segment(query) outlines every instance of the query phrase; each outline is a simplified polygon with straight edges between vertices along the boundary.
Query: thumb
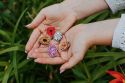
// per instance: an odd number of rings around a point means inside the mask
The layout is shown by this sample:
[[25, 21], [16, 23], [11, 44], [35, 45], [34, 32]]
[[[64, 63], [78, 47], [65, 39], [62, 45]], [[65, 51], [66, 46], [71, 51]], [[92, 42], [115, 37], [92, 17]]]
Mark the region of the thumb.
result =
[[69, 44], [69, 43], [64, 35], [63, 36], [63, 37], [60, 42], [59, 46], [59, 50], [61, 58], [65, 60], [66, 61], [68, 61], [70, 57], [71, 53], [71, 48]]
[[44, 19], [45, 19], [45, 14], [44, 16], [43, 11], [40, 11], [39, 13], [30, 24], [26, 25], [27, 28], [32, 29], [36, 28], [39, 24], [41, 24]]
[[71, 46], [72, 50], [72, 56], [69, 60], [69, 61], [63, 64], [60, 68], [60, 73], [64, 72], [66, 70], [71, 68], [80, 62], [83, 58], [88, 48], [88, 45], [86, 44], [87, 43], [79, 40], [81, 38], [77, 39], [75, 40], [77, 41], [73, 41], [75, 42], [71, 45], [72, 47]]
[[[65, 70], [72, 68], [74, 66], [83, 59], [82, 53], [78, 53], [74, 55], [73, 53], [72, 57], [69, 59], [70, 60], [65, 63], [60, 67], [60, 73], [63, 73]], [[81, 55], [81, 56], [80, 55]], [[78, 56], [78, 57], [77, 57]], [[79, 56], [80, 56], [80, 57]]]

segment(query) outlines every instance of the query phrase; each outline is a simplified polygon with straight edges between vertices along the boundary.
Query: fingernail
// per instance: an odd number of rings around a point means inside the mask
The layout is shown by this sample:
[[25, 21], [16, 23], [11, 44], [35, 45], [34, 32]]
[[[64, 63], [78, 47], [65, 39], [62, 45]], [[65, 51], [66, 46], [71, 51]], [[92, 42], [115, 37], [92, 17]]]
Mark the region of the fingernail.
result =
[[27, 61], [28, 60], [31, 58], [27, 57]]
[[31, 26], [31, 24], [29, 24], [24, 27], [30, 28]]
[[36, 58], [34, 61], [34, 62], [38, 62]]
[[25, 49], [25, 53], [28, 53], [27, 49], [26, 51]]
[[30, 58], [34, 56], [32, 54], [28, 54], [27, 58], [28, 57]]
[[66, 70], [60, 70], [60, 74], [61, 74]]

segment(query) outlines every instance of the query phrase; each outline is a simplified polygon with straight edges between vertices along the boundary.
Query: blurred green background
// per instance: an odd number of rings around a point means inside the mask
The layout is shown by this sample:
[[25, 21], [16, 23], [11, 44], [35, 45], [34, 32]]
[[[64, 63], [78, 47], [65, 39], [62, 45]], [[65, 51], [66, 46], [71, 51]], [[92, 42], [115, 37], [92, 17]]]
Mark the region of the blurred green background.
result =
[[[30, 23], [40, 10], [45, 7], [53, 4], [61, 2], [63, 0], [0, 0], [0, 83], [108, 83], [109, 80], [113, 79], [112, 77], [107, 74], [106, 73], [107, 70], [112, 69], [123, 73], [124, 75], [125, 69], [125, 64], [124, 66], [125, 60], [125, 53], [118, 49], [114, 49], [110, 47], [102, 46], [95, 46], [88, 51], [83, 61], [70, 70], [68, 70], [62, 74], [59, 73], [59, 65], [54, 66], [37, 64], [32, 60], [28, 60], [26, 59], [26, 55], [24, 52], [25, 45], [32, 31], [24, 27], [26, 24]], [[80, 20], [76, 23], [88, 23], [102, 20], [107, 19], [120, 17], [121, 13], [124, 13], [124, 10], [114, 15], [112, 14], [110, 10], [106, 10], [88, 17], [83, 20]]]

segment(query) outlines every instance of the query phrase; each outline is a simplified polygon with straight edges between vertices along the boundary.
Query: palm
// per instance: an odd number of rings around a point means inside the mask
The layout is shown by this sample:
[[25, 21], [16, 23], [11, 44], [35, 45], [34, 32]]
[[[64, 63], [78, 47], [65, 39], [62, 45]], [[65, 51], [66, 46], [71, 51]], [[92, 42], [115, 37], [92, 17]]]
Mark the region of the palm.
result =
[[45, 21], [44, 19], [43, 24], [47, 24], [56, 26], [60, 27], [64, 27], [63, 30], [65, 27], [64, 33], [65, 31], [66, 30], [71, 27], [76, 20], [76, 19], [75, 15], [73, 11], [69, 9], [65, 9], [59, 6], [59, 4], [55, 4], [57, 5], [53, 5], [46, 8], [41, 11], [45, 16]]
[[40, 11], [40, 12], [32, 22], [29, 26], [33, 28], [36, 28], [31, 35], [29, 41], [27, 42], [26, 49], [27, 52], [31, 50], [33, 46], [34, 47], [35, 47], [34, 44], [37, 43], [36, 41], [40, 34], [38, 34], [44, 30], [42, 29], [46, 27], [45, 26], [41, 26], [41, 24], [44, 25], [50, 25], [58, 27], [59, 27], [61, 28], [56, 28], [60, 30], [60, 32], [65, 33], [73, 24], [76, 20], [76, 17], [74, 13], [71, 9], [66, 9], [59, 6], [59, 4], [55, 4], [57, 5], [54, 5], [47, 7]]
[[62, 31], [65, 32], [71, 27], [76, 20], [76, 13], [70, 8], [65, 8], [60, 5], [60, 4], [57, 4], [50, 6], [43, 9], [39, 12], [39, 13], [30, 24], [25, 27], [31, 28], [35, 28], [38, 27], [41, 23], [45, 24], [50, 25], [61, 27], [62, 27]]

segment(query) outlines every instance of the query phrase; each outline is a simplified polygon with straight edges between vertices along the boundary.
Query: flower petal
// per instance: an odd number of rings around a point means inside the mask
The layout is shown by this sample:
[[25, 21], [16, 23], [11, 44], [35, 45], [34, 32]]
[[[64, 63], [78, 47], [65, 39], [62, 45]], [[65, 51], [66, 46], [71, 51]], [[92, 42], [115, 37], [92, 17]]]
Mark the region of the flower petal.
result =
[[118, 79], [113, 79], [115, 80], [112, 80], [108, 83], [124, 83], [122, 81]]
[[56, 30], [55, 31], [55, 27], [51, 26], [50, 25], [47, 29], [47, 34], [52, 37], [54, 35]]
[[109, 71], [106, 72], [115, 78], [122, 80], [121, 81], [125, 78], [121, 73], [114, 71], [109, 70]]
[[121, 80], [124, 82], [122, 83], [125, 83], [125, 79]]

